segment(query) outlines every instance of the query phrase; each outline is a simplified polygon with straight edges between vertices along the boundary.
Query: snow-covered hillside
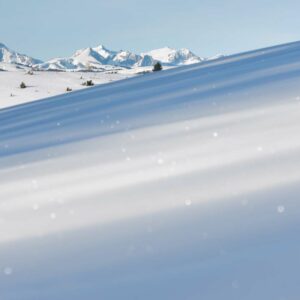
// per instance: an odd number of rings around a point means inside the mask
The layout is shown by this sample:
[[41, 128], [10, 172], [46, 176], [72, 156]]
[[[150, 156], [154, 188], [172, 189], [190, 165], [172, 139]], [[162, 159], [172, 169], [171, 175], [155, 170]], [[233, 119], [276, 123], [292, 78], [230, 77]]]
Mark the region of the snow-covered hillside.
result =
[[[44, 72], [34, 71], [32, 76], [29, 68], [22, 68], [9, 64], [0, 63], [0, 69], [2, 68], [8, 71], [0, 72], [0, 109], [2, 108], [37, 100], [48, 97], [66, 93], [66, 89], [69, 88], [74, 91], [85, 88], [87, 87], [82, 84], [88, 80], [92, 80], [95, 85], [124, 79], [135, 76], [139, 73], [147, 70], [147, 68], [132, 69], [126, 70], [127, 69], [99, 72]], [[27, 85], [27, 89], [21, 89], [20, 85], [22, 81]]]
[[299, 277], [300, 177], [300, 140], [298, 136], [300, 129], [300, 42], [227, 57], [222, 59], [145, 75], [18, 106], [0, 110], [0, 219], [1, 223], [0, 248], [0, 300], [67, 300], [129, 299], [158, 300], [176, 299], [235, 300], [298, 299], [300, 291]]

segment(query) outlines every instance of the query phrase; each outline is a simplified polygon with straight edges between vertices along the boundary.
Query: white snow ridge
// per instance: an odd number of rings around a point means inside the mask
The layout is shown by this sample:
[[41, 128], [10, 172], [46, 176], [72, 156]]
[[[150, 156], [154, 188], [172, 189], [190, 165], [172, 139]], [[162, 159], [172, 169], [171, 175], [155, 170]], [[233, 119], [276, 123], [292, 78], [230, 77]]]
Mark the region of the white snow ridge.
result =
[[18, 64], [19, 65], [32, 66], [36, 64], [38, 64], [42, 62], [41, 60], [35, 59], [26, 55], [18, 53], [17, 52], [10, 49], [2, 43], [0, 41], [0, 63]]
[[[220, 299], [240, 300], [297, 299], [300, 289], [298, 282], [300, 239], [298, 232], [300, 227], [300, 138], [300, 43], [297, 42], [168, 70], [157, 72], [0, 110], [0, 269], [0, 300], [55, 300], [141, 299], [145, 300]], [[118, 61], [135, 61], [136, 57], [124, 52], [115, 56], [101, 48], [84, 50], [73, 57], [71, 64], [100, 65], [99, 55], [107, 60], [118, 57]]]

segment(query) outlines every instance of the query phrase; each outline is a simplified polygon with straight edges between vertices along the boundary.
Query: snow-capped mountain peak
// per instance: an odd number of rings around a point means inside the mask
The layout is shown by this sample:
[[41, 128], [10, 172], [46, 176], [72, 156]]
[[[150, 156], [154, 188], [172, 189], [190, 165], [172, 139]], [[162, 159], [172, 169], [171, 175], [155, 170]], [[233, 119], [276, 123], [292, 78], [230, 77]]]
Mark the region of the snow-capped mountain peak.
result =
[[107, 59], [115, 55], [116, 55], [117, 52], [115, 51], [110, 50], [104, 46], [103, 45], [99, 45], [99, 46], [93, 48], [94, 52], [95, 51], [104, 58]]
[[139, 63], [138, 62], [142, 60], [142, 58], [141, 56], [128, 51], [120, 51], [115, 55], [113, 59], [113, 63], [114, 65], [118, 65], [124, 67], [132, 67]]
[[80, 65], [85, 67], [94, 68], [94, 69], [104, 65], [111, 65], [111, 61], [115, 56], [117, 52], [109, 50], [105, 47], [102, 45], [100, 45], [96, 47], [91, 47], [79, 50], [75, 52], [75, 54], [70, 58], [74, 60], [75, 64]]
[[1, 43], [0, 44], [0, 62], [12, 64], [15, 64], [28, 66], [32, 66], [36, 64], [42, 63], [42, 61], [23, 54], [21, 54], [8, 48], [5, 44]]
[[71, 57], [81, 63], [85, 64], [84, 65], [88, 63], [96, 63], [98, 64], [102, 59], [102, 57], [95, 51], [92, 48], [88, 47], [90, 48], [83, 49], [75, 52], [75, 54]]
[[197, 56], [192, 52], [188, 49], [184, 48], [177, 50], [173, 48], [167, 47], [163, 47], [165, 48], [156, 49], [146, 53], [145, 54], [150, 56], [155, 60], [160, 61], [162, 64], [174, 66], [177, 65], [185, 65], [202, 62], [204, 59]]

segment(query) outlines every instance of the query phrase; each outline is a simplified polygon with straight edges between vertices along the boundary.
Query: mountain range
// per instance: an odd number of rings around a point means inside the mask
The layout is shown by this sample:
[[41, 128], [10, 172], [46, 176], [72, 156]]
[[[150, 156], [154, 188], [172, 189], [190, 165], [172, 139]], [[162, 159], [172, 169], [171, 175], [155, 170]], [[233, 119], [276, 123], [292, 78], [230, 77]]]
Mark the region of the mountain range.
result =
[[30, 66], [36, 65], [42, 63], [42, 61], [23, 54], [21, 54], [15, 51], [10, 49], [5, 45], [2, 43], [0, 43], [0, 62], [8, 63], [13, 64], [21, 65]]
[[162, 65], [172, 67], [197, 63], [204, 61], [205, 59], [196, 55], [188, 49], [185, 48], [177, 50], [169, 47], [153, 50], [145, 53], [138, 54], [128, 51], [121, 50], [117, 51], [110, 50], [102, 45], [82, 49], [75, 52], [71, 57], [61, 58], [55, 58], [45, 62], [17, 52], [8, 48], [7, 46], [0, 42], [0, 62], [22, 66], [30, 67], [36, 70], [45, 71], [97, 71], [121, 68], [126, 68], [128, 69], [142, 67], [148, 67], [152, 66], [157, 62], [161, 62]]

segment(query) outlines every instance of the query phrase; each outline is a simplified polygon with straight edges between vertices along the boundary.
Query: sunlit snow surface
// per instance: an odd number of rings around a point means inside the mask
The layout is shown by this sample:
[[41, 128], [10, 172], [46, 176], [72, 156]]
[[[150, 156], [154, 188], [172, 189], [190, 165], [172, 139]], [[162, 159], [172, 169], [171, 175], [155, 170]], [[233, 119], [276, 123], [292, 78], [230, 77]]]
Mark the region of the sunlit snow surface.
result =
[[211, 62], [146, 75], [40, 101], [0, 110], [0, 300], [50, 300], [147, 299], [260, 300], [273, 299], [298, 300], [300, 292], [300, 204], [300, 42], [234, 56]]

